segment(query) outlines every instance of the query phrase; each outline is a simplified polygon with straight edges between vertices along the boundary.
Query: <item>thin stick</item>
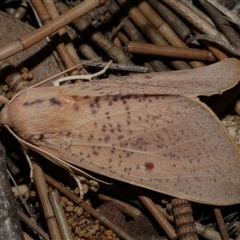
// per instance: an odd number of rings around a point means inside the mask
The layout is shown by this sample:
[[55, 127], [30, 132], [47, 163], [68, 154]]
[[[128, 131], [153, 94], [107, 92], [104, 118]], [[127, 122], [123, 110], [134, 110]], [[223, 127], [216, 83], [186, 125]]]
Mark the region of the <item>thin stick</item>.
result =
[[35, 44], [39, 41], [43, 39], [47, 36], [70, 23], [80, 16], [81, 16], [88, 12], [94, 8], [105, 2], [105, 0], [94, 0], [90, 1], [85, 1], [79, 4], [67, 12], [56, 18], [42, 27], [19, 39], [15, 41], [0, 49], [0, 60], [3, 60], [21, 51], [30, 47]]
[[[51, 40], [55, 47], [58, 53], [61, 58], [63, 65], [64, 63], [65, 68], [69, 68], [74, 66], [76, 64], [68, 51], [61, 37], [61, 30], [64, 28], [60, 28], [57, 33], [55, 33], [51, 34]], [[50, 20], [55, 18], [51, 16], [50, 15], [42, 1], [35, 0], [31, 0], [31, 2], [35, 8], [41, 20], [44, 25], [49, 22], [51, 22], [52, 21]], [[78, 75], [81, 73], [77, 70], [79, 69], [76, 69], [69, 74], [71, 75]]]
[[171, 240], [177, 239], [178, 238], [176, 233], [173, 227], [172, 226], [161, 213], [151, 199], [147, 197], [138, 195], [139, 198], [145, 206], [150, 212], [163, 229]]
[[[131, 1], [123, 0], [117, 0], [117, 1], [123, 8], [127, 13], [135, 24], [142, 30], [153, 43], [161, 45], [169, 45], [168, 43], [162, 36], [153, 26], [139, 9], [138, 7], [134, 5]], [[172, 61], [172, 65], [177, 69], [189, 69], [191, 68], [187, 63], [183, 61], [175, 60], [176, 61]]]
[[12, 17], [19, 20], [22, 20], [26, 13], [28, 9], [28, 3], [26, 1], [22, 1], [21, 3], [13, 14]]
[[77, 196], [66, 188], [62, 186], [56, 181], [48, 175], [44, 173], [44, 176], [47, 182], [51, 185], [57, 189], [63, 194], [75, 203], [82, 207], [83, 208], [111, 229], [121, 237], [126, 240], [133, 240], [131, 237], [124, 232], [111, 222], [107, 219], [104, 216], [94, 209], [88, 204], [84, 202], [80, 203], [79, 202], [79, 197]]
[[[195, 225], [198, 235], [202, 236], [204, 239], [215, 240], [222, 240], [220, 234], [215, 230], [209, 227], [197, 222], [195, 222]], [[170, 222], [174, 222], [174, 220], [173, 216], [168, 214], [165, 208], [161, 207], [161, 206], [156, 204], [156, 205], [161, 212]], [[236, 240], [240, 240], [240, 238], [238, 239], [234, 239]], [[233, 240], [231, 237], [230, 240]]]
[[50, 240], [49, 235], [40, 228], [34, 221], [29, 219], [22, 211], [18, 209], [17, 211], [18, 215], [21, 220], [22, 221], [41, 236], [42, 238], [46, 240]]
[[214, 207], [214, 212], [218, 225], [220, 232], [220, 234], [222, 238], [222, 240], [229, 240], [229, 237], [227, 229], [222, 216], [220, 209], [218, 207]]
[[[188, 48], [188, 47], [176, 34], [173, 30], [158, 14], [151, 6], [151, 5], [146, 2], [148, 1], [141, 1], [142, 2], [138, 3], [138, 7], [140, 10], [153, 25], [162, 36], [168, 41], [169, 45], [171, 45], [175, 47], [179, 47]], [[205, 64], [201, 62], [194, 62], [190, 61], [189, 64], [190, 66], [194, 68], [203, 67]], [[139, 1], [135, 1], [138, 2], [140, 2]]]
[[[134, 65], [133, 63], [127, 55], [123, 52], [121, 48], [113, 44], [113, 42], [108, 39], [100, 30], [96, 30], [96, 28], [92, 26], [91, 22], [91, 17], [89, 18], [90, 17], [83, 18], [85, 17], [81, 17], [77, 19], [73, 23], [76, 28], [77, 29], [90, 39], [99, 47], [108, 54], [108, 56], [116, 62], [118, 63], [125, 64]], [[63, 1], [59, 1], [56, 5], [59, 12], [65, 14], [65, 13], [69, 8]]]
[[[70, 36], [69, 32], [68, 32], [66, 27], [62, 27], [58, 32], [62, 39], [63, 38], [65, 39], [64, 43], [71, 57], [74, 62], [75, 63], [71, 65], [73, 66], [81, 62], [81, 59], [77, 53]], [[49, 13], [52, 18], [53, 19], [54, 19], [60, 16], [59, 12], [58, 12], [53, 0], [42, 0]], [[83, 68], [79, 69], [80, 74], [87, 74], [87, 71]], [[67, 40], [68, 38], [69, 40], [69, 41]], [[71, 32], [73, 32], [72, 30]]]
[[222, 33], [221, 33], [215, 29], [203, 19], [196, 15], [197, 14], [192, 14], [192, 11], [186, 6], [180, 2], [179, 1], [175, 1], [163, 0], [164, 4], [165, 3], [172, 8], [182, 16], [193, 24], [196, 28], [200, 30], [204, 33], [213, 36], [217, 36], [222, 39], [224, 40], [226, 39], [223, 35]]
[[148, 0], [148, 1], [152, 6], [159, 14], [171, 27], [178, 36], [183, 42], [191, 33], [191, 31], [189, 27], [172, 11], [164, 5], [158, 1], [156, 0]]
[[8, 174], [10, 177], [12, 181], [15, 186], [15, 188], [18, 194], [18, 196], [22, 204], [25, 208], [30, 217], [34, 219], [34, 217], [30, 210], [29, 209], [29, 208], [26, 202], [22, 196], [18, 187], [17, 182], [16, 184], [15, 180], [9, 171], [7, 169]]
[[130, 53], [134, 53], [147, 54], [163, 56], [179, 58], [195, 60], [206, 61], [212, 62], [216, 61], [215, 57], [213, 56], [211, 52], [206, 50], [200, 49], [183, 47], [167, 46], [162, 46], [155, 44], [142, 43], [138, 42], [134, 42], [130, 41], [131, 42], [128, 42], [125, 48], [126, 51]]
[[62, 205], [61, 205], [58, 192], [56, 191], [58, 190], [53, 191], [51, 190], [48, 194], [51, 205], [53, 210], [56, 217], [56, 220], [58, 224], [61, 236], [62, 236], [63, 240], [73, 240], [70, 230], [69, 226], [68, 226], [67, 222]]
[[[109, 69], [119, 70], [122, 71], [137, 72], [142, 73], [146, 73], [148, 71], [148, 67], [144, 66], [134, 65], [120, 64], [116, 63], [112, 63], [109, 67]], [[103, 68], [109, 63], [105, 62], [92, 62], [85, 60], [81, 60], [83, 65], [97, 67]]]
[[199, 0], [200, 5], [201, 4], [211, 17], [215, 24], [221, 31], [225, 36], [231, 44], [238, 48], [240, 47], [240, 38], [238, 34], [232, 27], [230, 23], [226, 19], [221, 12], [217, 11], [219, 10], [217, 9], [210, 4], [208, 3], [204, 0]]
[[[63, 75], [63, 74], [76, 68], [83, 65], [83, 63], [80, 63], [73, 67], [60, 72], [61, 73], [58, 73], [50, 77], [27, 88], [16, 94], [11, 100], [12, 100], [22, 93], [24, 91], [26, 91], [32, 88], [34, 88], [43, 84], [50, 81], [51, 80], [61, 75]], [[9, 103], [9, 100], [4, 97], [0, 95], [0, 102], [4, 103], [5, 104]], [[91, 62], [94, 60], [89, 60], [91, 61], [87, 61], [87, 62]]]
[[194, 14], [205, 20], [209, 24], [214, 28], [216, 29], [216, 27], [213, 22], [211, 18], [206, 14], [203, 12], [198, 8], [191, 2], [188, 0], [180, 0], [180, 2], [188, 7], [193, 13]]
[[107, 202], [109, 202], [119, 209], [124, 213], [127, 215], [132, 217], [133, 218], [137, 218], [141, 215], [141, 211], [138, 209], [127, 203], [120, 200], [114, 198], [107, 195], [102, 194], [98, 194], [98, 198], [102, 201]]
[[177, 239], [178, 237], [174, 229], [170, 223], [168, 221], [162, 214], [154, 203], [151, 199], [145, 196], [145, 190], [137, 187], [132, 187], [138, 196], [138, 197], [144, 205], [149, 211], [159, 224], [160, 225], [171, 240]]
[[216, 43], [217, 44], [221, 46], [228, 51], [237, 56], [240, 56], [240, 52], [239, 48], [236, 47], [225, 41], [224, 41], [221, 39], [217, 37], [213, 36], [206, 35], [204, 34], [200, 34], [202, 35], [197, 35], [190, 38], [185, 42], [189, 43], [195, 40], [205, 40]]
[[41, 167], [35, 162], [33, 162], [34, 169], [33, 173], [34, 181], [39, 197], [43, 210], [44, 216], [46, 220], [48, 227], [49, 232], [51, 239], [57, 239], [62, 240], [59, 230], [53, 211], [51, 205], [47, 196], [48, 189], [45, 181]]
[[215, 0], [205, 0], [212, 5], [225, 15], [229, 18], [230, 18], [232, 22], [238, 25], [240, 25], [240, 20], [237, 16], [233, 14], [226, 8], [219, 3]]

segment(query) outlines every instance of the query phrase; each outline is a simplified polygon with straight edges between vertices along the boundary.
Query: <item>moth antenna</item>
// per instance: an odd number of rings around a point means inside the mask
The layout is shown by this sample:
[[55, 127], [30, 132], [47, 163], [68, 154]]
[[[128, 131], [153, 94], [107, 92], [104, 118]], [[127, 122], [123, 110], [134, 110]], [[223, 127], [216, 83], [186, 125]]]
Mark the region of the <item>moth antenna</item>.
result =
[[[14, 96], [10, 101], [12, 101], [19, 95], [25, 91], [30, 90], [28, 89], [34, 88], [43, 84], [67, 72], [73, 70], [78, 67], [88, 63], [91, 62], [96, 61], [94, 60], [98, 60], [101, 58], [97, 58], [92, 60], [86, 61], [84, 63], [80, 63], [76, 65], [73, 67], [69, 68], [46, 79], [42, 80], [42, 81], [35, 84], [19, 92], [15, 95]], [[0, 101], [1, 103], [1, 98]]]
[[99, 182], [104, 183], [102, 184], [112, 185], [112, 183], [109, 183], [96, 178], [74, 166], [66, 162], [59, 158], [58, 158], [51, 154], [27, 142], [18, 136], [13, 132], [9, 126], [5, 125], [4, 126], [18, 141], [21, 144], [25, 147], [27, 147], [30, 149], [35, 151], [43, 156], [47, 158], [52, 162], [57, 165], [63, 168], [69, 172], [70, 173], [74, 173], [74, 171], [79, 174], [81, 174], [86, 177]]
[[58, 73], [36, 84], [31, 86], [30, 88], [39, 86], [46, 82], [47, 82], [65, 73], [73, 70], [78, 67], [88, 63], [93, 62], [100, 59], [101, 58], [97, 58], [92, 60], [86, 61], [84, 63], [80, 63], [72, 67], [60, 72], [61, 73]]
[[93, 74], [85, 75], [81, 75], [69, 76], [61, 78], [53, 82], [54, 87], [55, 86], [59, 86], [61, 82], [64, 82], [70, 80], [79, 80], [77, 79], [87, 80], [91, 81], [92, 78], [96, 77], [105, 73], [106, 71], [110, 66], [113, 62], [111, 59], [106, 66], [100, 71]]

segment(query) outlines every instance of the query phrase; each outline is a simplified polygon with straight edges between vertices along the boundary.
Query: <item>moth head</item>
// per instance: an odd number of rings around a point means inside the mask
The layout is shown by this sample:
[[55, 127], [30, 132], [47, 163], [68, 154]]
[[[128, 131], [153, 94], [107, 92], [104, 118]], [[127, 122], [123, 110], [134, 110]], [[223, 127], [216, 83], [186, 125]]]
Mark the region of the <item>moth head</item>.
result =
[[5, 105], [1, 111], [0, 114], [0, 124], [2, 125], [6, 125], [11, 126], [11, 122], [8, 115], [8, 105]]
[[9, 102], [10, 101], [6, 98], [0, 95], [0, 102], [4, 104], [5, 105], [1, 111], [0, 114], [0, 124], [4, 125], [8, 123], [6, 122], [9, 122], [9, 120], [7, 116], [7, 106]]

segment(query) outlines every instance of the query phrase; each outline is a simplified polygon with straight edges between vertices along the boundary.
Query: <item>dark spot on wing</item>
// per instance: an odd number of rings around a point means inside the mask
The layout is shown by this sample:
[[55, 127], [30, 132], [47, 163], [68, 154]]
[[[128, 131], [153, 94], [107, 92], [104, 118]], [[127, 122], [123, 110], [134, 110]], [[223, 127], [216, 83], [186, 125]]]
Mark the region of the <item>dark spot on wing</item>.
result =
[[45, 134], [40, 134], [38, 139], [41, 141], [45, 138], [44, 135]]
[[114, 154], [115, 152], [115, 148], [113, 147], [114, 148], [110, 149], [111, 154]]
[[111, 140], [109, 136], [108, 135], [104, 137], [105, 144], [106, 143], [107, 143]]
[[122, 135], [120, 135], [116, 138], [119, 140], [123, 139], [125, 137]]
[[154, 169], [154, 164], [151, 162], [146, 162], [145, 165], [145, 169], [148, 171], [150, 171]]
[[95, 150], [93, 150], [92, 154], [96, 156], [99, 155], [99, 152]]
[[91, 133], [88, 138], [88, 141], [92, 141], [90, 140], [94, 139], [94, 137]]
[[119, 95], [118, 97], [117, 95], [113, 97], [113, 101], [115, 102], [119, 100]]
[[37, 99], [31, 102], [25, 102], [24, 101], [23, 106], [31, 106], [35, 104], [40, 104], [45, 101], [42, 99]]
[[69, 130], [66, 134], [66, 137], [71, 137], [72, 135], [72, 134]]
[[153, 78], [149, 75], [145, 75], [144, 78], [148, 79]]
[[54, 98], [50, 98], [49, 101], [51, 105], [55, 105], [60, 106], [61, 104], [61, 103], [58, 99]]
[[83, 98], [77, 95], [72, 95], [72, 98], [74, 101], [78, 101], [82, 99]]
[[93, 103], [97, 105], [99, 103], [100, 97], [95, 97], [93, 101], [95, 102]]
[[106, 132], [106, 125], [104, 123], [102, 126], [102, 131], [105, 132]]
[[76, 103], [74, 103], [73, 106], [74, 110], [77, 111], [79, 110], [79, 105]]

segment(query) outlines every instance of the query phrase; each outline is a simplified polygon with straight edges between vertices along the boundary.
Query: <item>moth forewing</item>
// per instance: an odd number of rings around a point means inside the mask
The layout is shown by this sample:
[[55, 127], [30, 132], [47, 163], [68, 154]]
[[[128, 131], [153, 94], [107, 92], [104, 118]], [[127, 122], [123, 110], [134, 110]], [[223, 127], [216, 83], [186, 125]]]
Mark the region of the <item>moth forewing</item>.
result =
[[66, 170], [73, 175], [76, 173], [82, 176], [93, 179], [94, 180], [99, 181], [105, 184], [110, 184], [106, 182], [93, 177], [93, 176], [88, 174], [84, 171], [65, 161], [60, 158], [57, 157], [30, 143], [25, 141], [14, 133], [9, 127], [10, 126], [5, 125], [5, 126], [8, 130], [19, 142], [23, 147], [25, 149], [29, 149], [36, 152], [44, 157], [48, 159], [55, 164]]
[[[164, 94], [164, 90], [170, 93], [171, 81], [174, 94], [180, 83], [176, 82], [176, 76], [188, 83], [189, 88], [194, 78], [200, 75], [200, 81], [196, 80], [197, 89], [203, 89], [208, 96], [209, 90], [207, 86], [211, 86], [210, 92], [219, 92], [221, 88], [226, 89], [235, 84], [239, 77], [239, 64], [237, 60], [231, 59], [220, 63], [216, 65], [200, 69], [189, 71], [177, 71], [168, 75], [159, 73], [159, 85], [155, 76], [151, 79], [151, 75], [139, 75], [128, 77], [133, 80], [133, 84], [126, 78], [115, 79], [56, 87], [34, 88], [21, 93], [6, 105], [1, 114], [2, 123], [11, 127], [18, 136], [37, 148], [40, 153], [47, 157], [54, 156], [55, 160], [60, 160], [91, 171], [116, 179], [183, 199], [214, 205], [228, 205], [240, 203], [239, 151], [218, 119], [210, 109], [196, 99], [184, 96]], [[225, 66], [229, 67], [231, 63], [234, 73], [227, 79], [221, 79], [226, 70]], [[182, 95], [191, 95], [191, 88], [186, 91], [183, 87], [179, 87]], [[218, 77], [218, 84], [215, 89], [213, 83]], [[167, 77], [169, 82], [165, 82], [163, 75]], [[208, 76], [202, 77], [207, 70]], [[159, 88], [159, 95], [156, 86], [164, 86]], [[149, 82], [145, 84], [146, 76]]]
[[[128, 94], [158, 94], [182, 95], [192, 97], [196, 97], [200, 95], [209, 96], [215, 94], [219, 94], [235, 86], [239, 82], [240, 76], [240, 62], [234, 58], [228, 58], [217, 63], [204, 67], [196, 69], [166, 72], [131, 75], [123, 77], [117, 77], [109, 79], [104, 79], [99, 81], [83, 82], [76, 87], [70, 85], [61, 91], [66, 93], [69, 88], [76, 88], [76, 96], [89, 96], [96, 97], [121, 94], [125, 95]], [[11, 100], [12, 101], [20, 94], [25, 91], [28, 91], [35, 86], [39, 86], [40, 83], [30, 87], [15, 95]], [[0, 99], [4, 104], [5, 102]], [[66, 86], [60, 86], [64, 88]], [[52, 87], [50, 87], [51, 92]]]
[[[25, 92], [8, 105], [7, 113], [14, 126], [14, 130], [18, 136], [23, 138], [46, 153], [45, 157], [53, 156], [76, 166], [113, 178], [180, 198], [203, 203], [219, 205], [235, 204], [240, 201], [239, 153], [219, 121], [211, 111], [197, 100], [181, 96], [171, 95], [120, 95], [100, 97], [75, 96], [75, 88], [69, 88], [66, 95], [66, 87], [58, 87], [48, 91], [44, 88], [38, 88]], [[22, 121], [27, 122], [27, 129], [23, 129]], [[27, 110], [34, 108], [37, 113]], [[14, 112], [18, 108], [18, 115]], [[33, 125], [37, 124], [37, 129]]]

